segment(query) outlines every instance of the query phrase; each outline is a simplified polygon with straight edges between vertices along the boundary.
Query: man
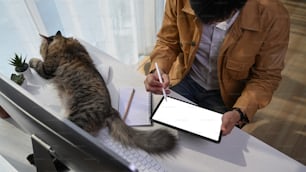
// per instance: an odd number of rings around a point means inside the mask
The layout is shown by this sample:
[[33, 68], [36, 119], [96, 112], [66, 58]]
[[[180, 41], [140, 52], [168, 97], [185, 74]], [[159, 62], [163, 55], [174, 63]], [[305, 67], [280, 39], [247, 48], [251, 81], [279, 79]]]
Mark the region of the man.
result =
[[[271, 100], [273, 93], [277, 88], [281, 79], [281, 72], [284, 67], [284, 60], [289, 40], [289, 30], [290, 26], [288, 12], [278, 0], [167, 0], [165, 10], [163, 22], [155, 47], [150, 56], [152, 65], [145, 81], [146, 90], [154, 93], [161, 94], [162, 88], [170, 88], [201, 106], [218, 112], [223, 113], [221, 130], [224, 136], [229, 134], [235, 125], [241, 127], [252, 119], [257, 110], [266, 106]], [[160, 83], [154, 65], [156, 61], [162, 73], [163, 84]]]

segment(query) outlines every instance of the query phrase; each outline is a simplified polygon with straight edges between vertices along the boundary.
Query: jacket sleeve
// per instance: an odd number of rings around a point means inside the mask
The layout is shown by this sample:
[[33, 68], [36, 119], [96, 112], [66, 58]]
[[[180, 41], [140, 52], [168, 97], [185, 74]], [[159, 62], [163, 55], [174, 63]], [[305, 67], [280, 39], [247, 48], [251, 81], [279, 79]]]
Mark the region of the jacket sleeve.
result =
[[176, 59], [177, 55], [178, 55], [180, 46], [179, 45], [179, 35], [177, 25], [177, 1], [175, 0], [167, 0], [166, 2], [164, 16], [162, 25], [160, 30], [157, 36], [157, 41], [155, 46], [153, 50], [150, 55], [151, 60], [151, 64], [150, 71], [151, 71], [155, 68], [154, 63], [157, 62], [161, 70], [167, 73], [169, 73], [173, 63]]
[[250, 120], [252, 119], [257, 110], [264, 107], [269, 104], [272, 98], [272, 94], [277, 88], [281, 80], [281, 72], [284, 67], [284, 60], [285, 58], [289, 40], [289, 32], [290, 24], [289, 17], [286, 10], [281, 12], [284, 13], [276, 14], [269, 29], [266, 37], [262, 45], [256, 58], [255, 63], [251, 70], [250, 80], [247, 82], [246, 86], [242, 92], [241, 96], [239, 97], [233, 107], [238, 107], [242, 109], [247, 115]]

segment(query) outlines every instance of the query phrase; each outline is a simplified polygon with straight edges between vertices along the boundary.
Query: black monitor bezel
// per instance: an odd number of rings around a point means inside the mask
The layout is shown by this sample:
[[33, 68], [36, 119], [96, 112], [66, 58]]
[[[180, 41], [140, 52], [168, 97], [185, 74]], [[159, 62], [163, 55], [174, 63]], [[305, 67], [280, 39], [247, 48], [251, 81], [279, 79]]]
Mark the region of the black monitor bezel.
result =
[[2, 108], [15, 108], [19, 113], [10, 114], [11, 117], [30, 135], [34, 134], [48, 144], [54, 151], [57, 156], [56, 158], [62, 161], [68, 168], [72, 168], [77, 171], [82, 171], [87, 170], [91, 171], [104, 170], [114, 166], [119, 171], [135, 171], [134, 166], [122, 158], [117, 154], [103, 145], [94, 137], [84, 131], [68, 120], [63, 120], [57, 117], [40, 103], [27, 91], [12, 81], [6, 78], [0, 73], [0, 95], [7, 101], [7, 106]]

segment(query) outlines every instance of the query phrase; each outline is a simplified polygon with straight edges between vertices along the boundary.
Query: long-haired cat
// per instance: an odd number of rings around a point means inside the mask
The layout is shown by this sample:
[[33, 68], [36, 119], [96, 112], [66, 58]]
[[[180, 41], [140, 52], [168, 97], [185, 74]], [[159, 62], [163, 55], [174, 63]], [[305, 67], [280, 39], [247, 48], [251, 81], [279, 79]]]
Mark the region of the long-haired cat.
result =
[[84, 46], [79, 43], [79, 41], [73, 38], [65, 38], [59, 30], [56, 35], [48, 37], [41, 35], [42, 41], [40, 51], [43, 61], [34, 57], [30, 61], [30, 66], [35, 69], [40, 76], [46, 79], [52, 79], [52, 81], [57, 87], [60, 97], [66, 102], [65, 105], [68, 110], [68, 119], [86, 131], [92, 134], [98, 132], [101, 128], [108, 127], [111, 136], [125, 145], [140, 148], [150, 153], [156, 154], [167, 153], [174, 149], [176, 144], [176, 137], [166, 130], [160, 129], [149, 131], [136, 130], [126, 125], [119, 115], [118, 111], [112, 108], [110, 94], [102, 77], [95, 67], [92, 60]]

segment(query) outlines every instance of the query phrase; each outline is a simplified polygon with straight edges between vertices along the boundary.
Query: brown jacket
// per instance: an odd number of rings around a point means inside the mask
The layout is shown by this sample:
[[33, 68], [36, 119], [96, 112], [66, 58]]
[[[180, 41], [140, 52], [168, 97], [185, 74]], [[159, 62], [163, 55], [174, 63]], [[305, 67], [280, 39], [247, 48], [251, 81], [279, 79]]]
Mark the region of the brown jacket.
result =
[[[248, 0], [234, 23], [228, 32], [220, 49], [218, 60], [218, 75], [221, 93], [225, 105], [229, 107], [240, 107], [250, 120], [258, 109], [262, 108], [268, 104], [271, 100], [273, 93], [277, 88], [281, 79], [281, 72], [284, 67], [284, 60], [288, 45], [289, 39], [289, 29], [290, 25], [288, 12], [278, 0]], [[167, 0], [162, 28], [158, 34], [158, 39], [155, 47], [150, 56], [152, 63], [158, 62], [159, 66], [164, 72], [169, 73], [171, 85], [175, 85], [188, 73], [195, 58], [195, 54], [198, 48], [201, 36], [202, 26], [191, 7], [188, 0]], [[154, 70], [154, 65], [152, 65], [150, 70]]]

